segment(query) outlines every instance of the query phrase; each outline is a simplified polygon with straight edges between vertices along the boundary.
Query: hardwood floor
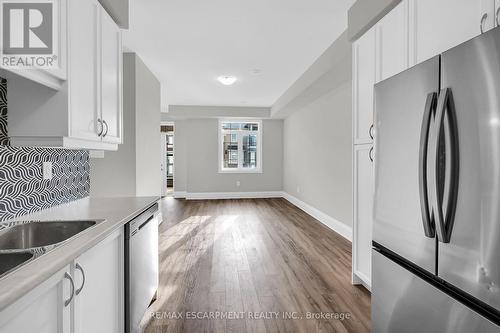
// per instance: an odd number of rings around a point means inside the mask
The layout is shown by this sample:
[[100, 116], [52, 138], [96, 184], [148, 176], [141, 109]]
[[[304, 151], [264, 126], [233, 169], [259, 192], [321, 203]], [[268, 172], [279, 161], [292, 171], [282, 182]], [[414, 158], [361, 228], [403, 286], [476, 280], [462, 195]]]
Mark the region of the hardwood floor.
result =
[[[166, 198], [161, 201], [164, 220], [160, 227], [160, 278], [159, 297], [143, 319], [146, 333], [178, 332], [370, 332], [370, 294], [363, 287], [351, 286], [351, 244], [343, 238], [283, 199], [256, 199], [232, 200], [189, 201]], [[332, 318], [306, 319], [308, 312], [319, 316], [323, 314]]]

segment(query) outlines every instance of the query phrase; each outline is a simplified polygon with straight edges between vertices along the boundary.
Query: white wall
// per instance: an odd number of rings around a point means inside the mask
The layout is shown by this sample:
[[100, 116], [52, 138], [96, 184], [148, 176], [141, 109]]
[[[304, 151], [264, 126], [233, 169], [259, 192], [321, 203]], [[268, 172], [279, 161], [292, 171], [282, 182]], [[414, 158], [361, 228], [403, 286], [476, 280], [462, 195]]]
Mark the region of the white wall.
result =
[[138, 57], [132, 53], [125, 53], [123, 60], [124, 69], [123, 78], [124, 99], [123, 104], [123, 142], [119, 147], [118, 151], [110, 152], [105, 152], [104, 158], [91, 159], [91, 196], [155, 196], [160, 195], [161, 185], [160, 156], [160, 83]]
[[[352, 129], [351, 92], [351, 46], [345, 33], [333, 45], [334, 50], [327, 50], [323, 56], [331, 56], [332, 52], [342, 54], [336, 62], [330, 64], [328, 70], [320, 76], [278, 112], [288, 115], [284, 122], [284, 191], [311, 206], [348, 226], [352, 226], [352, 178], [351, 133]], [[326, 63], [319, 58], [316, 64]], [[313, 64], [311, 71], [316, 70]]]
[[[247, 173], [231, 174], [218, 172], [218, 119], [190, 119], [175, 121], [175, 165], [174, 188], [175, 192], [201, 193], [212, 192], [265, 192], [282, 190], [283, 150], [283, 121], [278, 119], [274, 120], [263, 120], [262, 146], [263, 148], [262, 173]], [[240, 181], [240, 187], [236, 186], [236, 181]]]

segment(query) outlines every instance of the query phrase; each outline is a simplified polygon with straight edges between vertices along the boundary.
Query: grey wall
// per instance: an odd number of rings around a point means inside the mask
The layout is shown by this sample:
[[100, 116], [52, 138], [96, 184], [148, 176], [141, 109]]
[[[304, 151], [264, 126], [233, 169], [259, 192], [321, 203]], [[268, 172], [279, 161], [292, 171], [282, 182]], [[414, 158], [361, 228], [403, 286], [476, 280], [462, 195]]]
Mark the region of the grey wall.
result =
[[229, 106], [201, 106], [179, 105], [170, 105], [167, 112], [162, 112], [162, 121], [169, 121], [177, 119], [207, 118], [236, 117], [269, 118], [270, 116], [271, 109], [266, 107], [241, 107], [237, 106], [233, 107]]
[[110, 152], [105, 152], [104, 158], [91, 159], [91, 196], [138, 196], [159, 195], [161, 186], [160, 161], [160, 86], [159, 82], [139, 58], [134, 53], [125, 53], [123, 59], [123, 142], [119, 147], [118, 151]]
[[154, 75], [146, 66], [140, 58], [136, 56], [136, 101], [135, 105], [136, 137], [136, 194], [139, 196], [160, 195], [161, 189], [161, 177], [160, 162], [161, 158], [160, 149], [160, 143], [161, 137], [160, 133], [161, 87], [160, 83]]
[[386, 14], [396, 6], [402, 0], [357, 0], [351, 7], [348, 12], [348, 36], [351, 41], [359, 38], [362, 34], [368, 30]]
[[113, 151], [105, 152], [105, 157], [102, 159], [91, 159], [91, 195], [96, 196], [136, 196], [136, 185], [135, 181], [136, 169], [135, 152], [136, 148], [135, 133], [135, 57], [124, 53], [123, 60], [123, 142], [119, 147], [118, 151]]
[[[324, 53], [323, 57], [332, 57], [332, 54], [342, 55], [337, 57], [337, 61], [330, 63], [329, 68], [323, 68], [323, 74], [307, 87], [284, 107], [280, 112], [288, 115], [284, 122], [284, 175], [283, 180], [284, 191], [330, 216], [347, 225], [352, 225], [352, 152], [351, 70], [351, 46], [344, 33], [341, 40], [332, 44], [331, 49]], [[307, 71], [314, 71], [318, 69], [313, 66]], [[303, 76], [307, 78], [311, 74], [306, 72]], [[319, 59], [316, 63], [325, 63]]]
[[[282, 191], [283, 149], [283, 120], [263, 120], [263, 126], [262, 140], [263, 148], [262, 173], [238, 174], [218, 173], [218, 119], [191, 119], [175, 121], [175, 165], [174, 188], [176, 192], [185, 191], [189, 193], [212, 192], [249, 192]], [[240, 187], [235, 186], [237, 181], [241, 183]]]

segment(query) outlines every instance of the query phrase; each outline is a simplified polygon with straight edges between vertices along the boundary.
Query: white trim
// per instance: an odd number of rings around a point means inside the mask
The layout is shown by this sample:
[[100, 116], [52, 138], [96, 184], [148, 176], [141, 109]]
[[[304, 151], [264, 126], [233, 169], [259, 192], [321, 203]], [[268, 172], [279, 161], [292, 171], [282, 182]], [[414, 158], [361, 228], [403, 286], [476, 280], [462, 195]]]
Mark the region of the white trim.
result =
[[371, 279], [365, 276], [363, 273], [356, 271], [353, 268], [352, 273], [352, 284], [355, 285], [361, 285], [371, 292]]
[[[190, 193], [186, 193], [185, 199], [190, 200], [195, 200], [218, 199], [233, 199], [256, 198], [279, 198], [283, 197], [283, 192], [279, 191], [267, 191], [263, 192], [206, 192]], [[175, 197], [175, 191], [174, 194]]]
[[[217, 127], [218, 135], [218, 173], [262, 173], [263, 167], [262, 157], [263, 155], [262, 149], [263, 131], [263, 122], [259, 119], [255, 120], [247, 119], [220, 118], [218, 122], [218, 129]], [[243, 163], [243, 155], [241, 154], [238, 155], [238, 163], [239, 167], [237, 169], [225, 168], [223, 166], [223, 135], [222, 124], [225, 122], [243, 122], [254, 123], [258, 124], [258, 131], [237, 131], [240, 132], [257, 133], [257, 167], [253, 169], [249, 168], [245, 168], [241, 167]], [[238, 151], [240, 151], [242, 144], [242, 136], [238, 134]]]
[[94, 141], [76, 138], [52, 136], [14, 136], [9, 139], [12, 146], [23, 147], [23, 146], [30, 147], [52, 147], [74, 149], [105, 150], [115, 151], [118, 150], [118, 144], [114, 143], [109, 143], [98, 141]]
[[[187, 196], [187, 192], [185, 191], [175, 191], [175, 186], [174, 188], [173, 197], [176, 198], [186, 198]], [[175, 177], [174, 180], [175, 182]]]
[[348, 226], [314, 207], [283, 191], [246, 192], [199, 192], [191, 193], [183, 191], [174, 191], [173, 196], [175, 198], [184, 198], [187, 200], [233, 199], [268, 198], [283, 198], [292, 204], [305, 212], [317, 220], [349, 241], [352, 242], [352, 227]]
[[313, 217], [352, 243], [352, 227], [348, 226], [325, 213], [293, 196], [286, 192], [283, 192], [283, 198]]

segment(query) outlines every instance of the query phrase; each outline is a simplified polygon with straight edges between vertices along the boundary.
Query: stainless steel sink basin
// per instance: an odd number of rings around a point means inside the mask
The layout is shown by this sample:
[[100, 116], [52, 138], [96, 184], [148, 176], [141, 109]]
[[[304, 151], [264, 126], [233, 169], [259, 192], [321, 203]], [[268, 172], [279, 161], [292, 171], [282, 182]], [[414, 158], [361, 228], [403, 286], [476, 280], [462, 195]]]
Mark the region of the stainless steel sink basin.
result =
[[1, 253], [0, 256], [0, 276], [4, 274], [14, 268], [31, 259], [34, 255], [31, 253]]
[[49, 221], [45, 222], [32, 222], [16, 225], [7, 229], [0, 231], [0, 251], [5, 250], [21, 250], [47, 246], [59, 243], [72, 237], [90, 227], [96, 225], [99, 221]]

